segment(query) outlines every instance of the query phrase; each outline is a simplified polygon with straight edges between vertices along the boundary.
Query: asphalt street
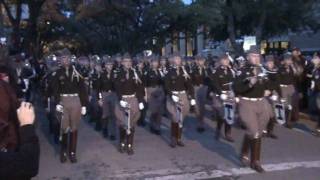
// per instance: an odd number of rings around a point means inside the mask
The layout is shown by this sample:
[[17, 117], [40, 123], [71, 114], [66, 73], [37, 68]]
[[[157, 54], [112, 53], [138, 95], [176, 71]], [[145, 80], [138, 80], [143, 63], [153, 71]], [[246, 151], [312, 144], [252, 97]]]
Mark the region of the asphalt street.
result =
[[163, 117], [162, 136], [157, 136], [150, 133], [148, 127], [142, 128], [138, 126], [135, 137], [135, 153], [132, 157], [125, 154], [120, 154], [117, 150], [117, 141], [113, 142], [104, 138], [100, 133], [94, 131], [93, 125], [88, 123], [87, 119], [83, 119], [80, 126], [78, 144], [78, 164], [73, 164], [67, 163], [62, 165], [59, 161], [59, 148], [54, 143], [48, 132], [48, 121], [46, 118], [44, 109], [37, 107], [37, 128], [41, 144], [41, 155], [39, 175], [33, 180], [93, 180], [116, 179], [157, 179], [161, 180], [170, 179], [181, 179], [185, 180], [192, 179], [237, 180], [320, 180], [320, 139], [311, 135], [311, 131], [316, 124], [308, 120], [300, 120], [292, 131], [281, 126], [276, 126], [275, 131], [279, 138], [276, 140], [264, 138], [262, 148], [262, 163], [267, 172], [263, 174], [259, 174], [247, 168], [240, 167], [238, 157], [244, 130], [237, 128], [233, 128], [233, 136], [235, 139], [235, 143], [230, 143], [222, 139], [219, 142], [214, 139], [215, 123], [209, 118], [206, 119], [206, 131], [202, 134], [196, 133], [196, 120], [192, 114], [186, 119], [183, 133], [186, 147], [173, 149], [168, 146], [169, 140], [169, 121]]

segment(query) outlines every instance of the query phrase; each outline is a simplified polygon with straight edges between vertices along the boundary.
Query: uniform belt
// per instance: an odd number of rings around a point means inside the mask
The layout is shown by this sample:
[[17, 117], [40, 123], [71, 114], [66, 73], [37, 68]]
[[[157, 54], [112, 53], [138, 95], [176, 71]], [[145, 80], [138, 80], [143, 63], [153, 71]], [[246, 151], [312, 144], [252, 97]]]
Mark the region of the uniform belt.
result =
[[178, 95], [179, 94], [185, 94], [187, 92], [185, 91], [172, 91], [172, 94]]
[[158, 85], [153, 85], [155, 86], [150, 86], [147, 88], [160, 88], [162, 86]]
[[106, 90], [108, 91], [104, 91], [102, 92], [109, 93], [113, 91], [110, 90]]
[[280, 84], [280, 87], [288, 87], [289, 85]]
[[75, 97], [79, 95], [77, 94], [62, 94], [59, 96], [66, 97]]
[[242, 97], [240, 98], [244, 100], [255, 101], [260, 101], [264, 99], [262, 98], [252, 98]]
[[230, 91], [221, 91], [222, 94], [226, 94], [232, 92]]
[[122, 95], [122, 98], [130, 98], [135, 97], [135, 94], [131, 94], [133, 95]]

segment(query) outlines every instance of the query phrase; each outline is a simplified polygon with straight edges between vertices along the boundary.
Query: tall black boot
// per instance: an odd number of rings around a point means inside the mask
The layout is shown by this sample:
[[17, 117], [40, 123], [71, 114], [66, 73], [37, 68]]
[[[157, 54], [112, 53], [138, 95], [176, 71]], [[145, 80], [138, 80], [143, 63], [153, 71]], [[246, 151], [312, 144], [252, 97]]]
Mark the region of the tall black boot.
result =
[[293, 127], [292, 122], [292, 111], [290, 110], [286, 110], [286, 114], [287, 114], [285, 127], [286, 127], [290, 129], [294, 128]]
[[219, 140], [220, 138], [221, 132], [220, 134], [222, 127], [223, 123], [223, 119], [222, 118], [218, 118], [217, 120], [217, 124], [215, 136], [216, 140]]
[[201, 115], [198, 115], [197, 118], [198, 121], [197, 130], [198, 133], [203, 133], [205, 131], [204, 124], [204, 118], [201, 112]]
[[150, 132], [153, 134], [155, 134], [156, 130], [155, 128], [156, 120], [156, 116], [153, 112], [150, 116], [150, 122], [149, 127], [150, 125], [149, 129], [150, 127]]
[[249, 157], [250, 143], [250, 139], [249, 135], [245, 135], [243, 139], [242, 145], [241, 149], [240, 160], [242, 164], [242, 165], [246, 167], [250, 165]]
[[102, 129], [102, 121], [101, 123], [102, 119], [101, 118], [97, 118], [95, 126], [95, 130], [97, 131], [101, 131]]
[[120, 137], [119, 144], [119, 151], [120, 153], [124, 153], [126, 149], [126, 129], [122, 127], [119, 127], [119, 139]]
[[179, 124], [177, 130], [178, 130], [177, 135], [177, 145], [181, 147], [184, 147], [185, 145], [182, 140], [183, 128], [181, 127], [179, 127]]
[[178, 128], [178, 123], [172, 122], [171, 125], [171, 141], [170, 145], [173, 149], [174, 148], [177, 146], [178, 129], [179, 127]]
[[77, 161], [76, 153], [77, 143], [77, 138], [78, 134], [77, 131], [73, 131], [75, 132], [71, 132], [70, 137], [70, 151], [69, 158], [71, 162], [72, 163], [76, 163]]
[[256, 170], [257, 172], [262, 173], [266, 171], [262, 168], [262, 167], [260, 163], [261, 149], [261, 138], [255, 138], [251, 140], [251, 165], [250, 165], [252, 169]]
[[268, 123], [267, 128], [267, 137], [274, 139], [277, 139], [277, 137], [273, 132], [275, 124], [275, 119], [273, 118], [272, 117]]
[[313, 134], [317, 137], [320, 137], [320, 119], [319, 117], [316, 128], [315, 129]]
[[68, 133], [64, 133], [63, 135], [62, 133], [60, 148], [60, 161], [61, 163], [65, 163], [67, 160], [67, 154], [68, 138]]
[[131, 128], [130, 133], [131, 134], [127, 135], [127, 151], [128, 155], [132, 155], [134, 154], [133, 145], [134, 137], [135, 129], [133, 128]]
[[107, 138], [108, 138], [109, 134], [109, 128], [108, 130], [109, 126], [109, 119], [108, 118], [104, 118], [103, 121], [103, 128], [102, 132], [104, 137]]
[[141, 114], [139, 119], [137, 123], [139, 125], [137, 126], [144, 127], [146, 124], [145, 120], [146, 114], [146, 109], [142, 109], [144, 110], [140, 110]]
[[226, 123], [225, 124], [225, 139], [230, 142], [234, 142], [234, 140], [231, 135], [231, 129], [232, 129], [231, 125], [230, 125]]

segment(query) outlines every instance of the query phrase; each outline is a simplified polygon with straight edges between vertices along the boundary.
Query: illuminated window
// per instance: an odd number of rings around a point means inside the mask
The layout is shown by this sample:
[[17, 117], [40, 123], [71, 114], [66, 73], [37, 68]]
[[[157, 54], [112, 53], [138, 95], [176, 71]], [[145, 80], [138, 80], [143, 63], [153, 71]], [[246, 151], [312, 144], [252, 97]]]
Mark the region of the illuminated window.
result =
[[288, 42], [281, 42], [281, 48], [286, 49], [288, 48], [289, 44]]
[[273, 42], [269, 42], [269, 48], [274, 48], [274, 43]]

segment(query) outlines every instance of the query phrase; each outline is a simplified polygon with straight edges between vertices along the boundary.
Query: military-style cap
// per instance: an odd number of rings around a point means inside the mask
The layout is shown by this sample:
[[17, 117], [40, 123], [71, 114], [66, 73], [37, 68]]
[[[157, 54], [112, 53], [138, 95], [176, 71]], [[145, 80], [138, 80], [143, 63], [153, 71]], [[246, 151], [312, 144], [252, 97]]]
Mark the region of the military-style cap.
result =
[[219, 60], [228, 59], [229, 61], [229, 58], [227, 54], [225, 53], [221, 54], [220, 54], [218, 58]]
[[206, 60], [206, 59], [203, 55], [199, 54], [195, 56], [194, 59], [197, 60]]
[[135, 58], [134, 56], [134, 62], [138, 64], [143, 63], [144, 63], [144, 58], [140, 56], [136, 56]]
[[126, 59], [132, 60], [132, 59], [129, 53], [125, 53], [122, 57], [122, 62], [125, 58]]
[[300, 48], [296, 47], [294, 47], [293, 46], [292, 51], [300, 51]]
[[149, 58], [149, 61], [152, 62], [159, 62], [159, 57], [155, 55], [151, 55]]
[[90, 61], [89, 63], [89, 58], [86, 56], [80, 56], [77, 60], [78, 64], [83, 65], [89, 65]]
[[181, 57], [180, 53], [179, 52], [175, 52], [170, 56], [171, 58], [176, 57]]
[[257, 47], [259, 46], [253, 45], [251, 46], [250, 47], [250, 48], [247, 52], [247, 54], [261, 54], [260, 49]]
[[113, 64], [114, 62], [114, 58], [112, 58], [108, 55], [104, 55], [102, 58], [103, 63], [108, 64]]
[[283, 56], [283, 60], [288, 60], [292, 59], [292, 54], [289, 52], [285, 53]]
[[265, 62], [274, 61], [275, 61], [275, 59], [273, 55], [267, 55], [265, 58]]
[[165, 56], [161, 56], [160, 59], [160, 61], [167, 61], [167, 57]]
[[70, 51], [66, 48], [63, 49], [58, 51], [57, 50], [56, 55], [59, 57], [70, 57], [72, 55]]
[[99, 57], [100, 56], [96, 54], [92, 56], [91, 59], [93, 61], [97, 63], [100, 63], [101, 62], [101, 58]]

